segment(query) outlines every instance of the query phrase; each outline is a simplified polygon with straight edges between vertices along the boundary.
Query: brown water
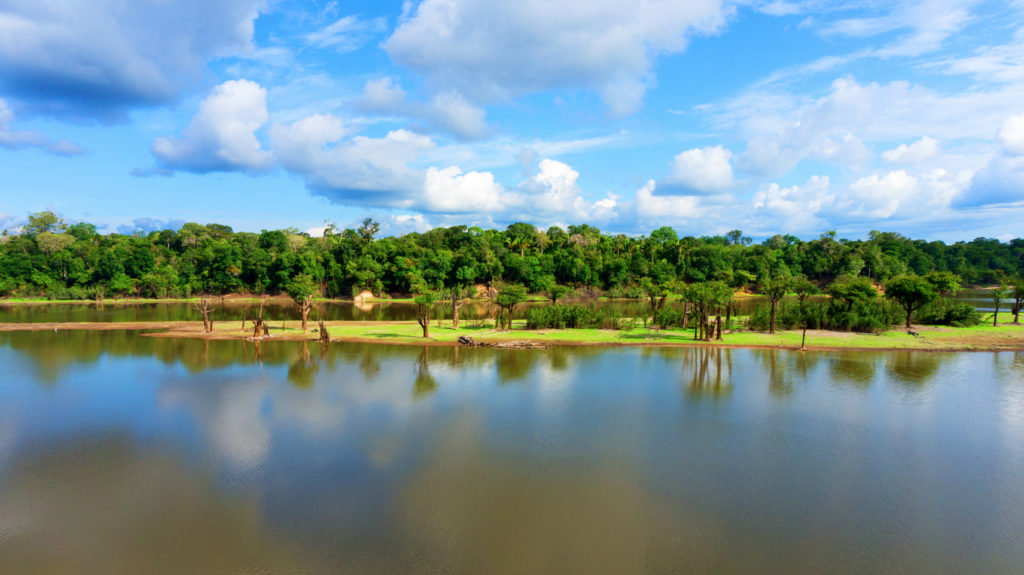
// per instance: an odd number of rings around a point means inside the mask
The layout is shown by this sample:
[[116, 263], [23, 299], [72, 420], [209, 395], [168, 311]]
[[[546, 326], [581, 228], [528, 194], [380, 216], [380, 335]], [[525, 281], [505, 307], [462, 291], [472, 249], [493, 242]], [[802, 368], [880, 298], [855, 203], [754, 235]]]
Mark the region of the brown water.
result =
[[300, 344], [152, 339], [126, 332], [0, 333], [0, 573], [831, 573], [1020, 573], [1024, 555], [1024, 353], [801, 353], [765, 350], [618, 348], [557, 348], [541, 351]]

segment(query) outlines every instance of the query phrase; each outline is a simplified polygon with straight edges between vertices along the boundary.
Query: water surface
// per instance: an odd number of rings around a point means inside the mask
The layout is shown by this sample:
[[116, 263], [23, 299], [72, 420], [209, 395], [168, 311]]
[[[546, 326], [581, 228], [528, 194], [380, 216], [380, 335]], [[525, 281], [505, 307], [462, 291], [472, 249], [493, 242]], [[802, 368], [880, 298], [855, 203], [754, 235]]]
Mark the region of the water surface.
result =
[[598, 573], [675, 572], [902, 573], [1020, 573], [1024, 553], [1024, 353], [827, 353], [685, 348], [556, 348], [544, 351], [396, 347], [348, 344], [253, 343], [145, 338], [129, 332], [0, 333], [0, 573]]

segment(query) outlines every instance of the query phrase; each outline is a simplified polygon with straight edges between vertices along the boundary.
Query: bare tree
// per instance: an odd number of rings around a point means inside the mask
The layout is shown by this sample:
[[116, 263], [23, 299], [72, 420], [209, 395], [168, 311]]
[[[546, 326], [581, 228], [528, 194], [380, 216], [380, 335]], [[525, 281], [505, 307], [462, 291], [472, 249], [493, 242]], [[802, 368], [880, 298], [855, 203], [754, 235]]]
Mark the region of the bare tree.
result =
[[212, 332], [213, 326], [212, 322], [209, 318], [209, 313], [215, 310], [211, 308], [209, 299], [205, 296], [200, 296], [198, 300], [192, 304], [194, 309], [202, 314], [204, 332]]

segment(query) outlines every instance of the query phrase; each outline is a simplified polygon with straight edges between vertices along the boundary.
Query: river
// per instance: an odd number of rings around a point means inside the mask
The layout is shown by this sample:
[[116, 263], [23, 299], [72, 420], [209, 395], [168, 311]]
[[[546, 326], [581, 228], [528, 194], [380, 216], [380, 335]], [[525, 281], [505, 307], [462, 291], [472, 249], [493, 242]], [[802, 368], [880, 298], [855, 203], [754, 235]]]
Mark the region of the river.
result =
[[0, 573], [638, 573], [1019, 573], [1024, 555], [1024, 353], [804, 353], [770, 350], [686, 348], [566, 348], [511, 350], [263, 343], [146, 338], [131, 332], [0, 332]]

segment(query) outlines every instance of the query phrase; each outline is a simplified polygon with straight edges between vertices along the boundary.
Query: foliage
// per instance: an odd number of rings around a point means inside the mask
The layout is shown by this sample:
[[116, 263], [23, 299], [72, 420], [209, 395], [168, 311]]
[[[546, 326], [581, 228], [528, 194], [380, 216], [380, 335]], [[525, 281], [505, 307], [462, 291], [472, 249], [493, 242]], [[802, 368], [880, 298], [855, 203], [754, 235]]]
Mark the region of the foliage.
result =
[[906, 312], [906, 327], [910, 328], [912, 313], [918, 309], [936, 299], [939, 295], [931, 283], [919, 276], [909, 275], [904, 275], [892, 279], [886, 283], [886, 297], [899, 303]]
[[[659, 308], [663, 291], [677, 292], [672, 282], [720, 282], [734, 288], [753, 283], [756, 277], [771, 283], [778, 278], [803, 276], [816, 285], [827, 286], [838, 279], [880, 284], [907, 273], [927, 278], [935, 292], [954, 293], [956, 284], [976, 285], [1024, 275], [1024, 240], [1001, 241], [983, 238], [951, 244], [913, 240], [893, 232], [872, 232], [868, 240], [837, 240], [832, 233], [807, 241], [791, 236], [774, 236], [756, 245], [737, 229], [724, 236], [686, 237], [665, 226], [644, 237], [606, 234], [588, 224], [539, 230], [530, 224], [516, 223], [501, 231], [455, 226], [395, 237], [380, 237], [380, 224], [369, 219], [354, 229], [336, 230], [316, 238], [291, 230], [263, 230], [258, 233], [236, 232], [224, 225], [188, 223], [177, 230], [161, 230], [144, 235], [98, 234], [94, 225], [84, 222], [68, 225], [50, 211], [30, 215], [20, 232], [0, 236], [0, 295], [62, 297], [71, 294], [158, 297], [186, 297], [194, 293], [224, 294], [228, 293], [281, 294], [297, 275], [307, 275], [326, 297], [348, 297], [365, 289], [382, 296], [478, 284], [513, 283], [560, 300], [569, 289], [620, 297], [654, 297], [654, 307]], [[763, 292], [775, 291], [768, 285], [760, 281]]]

